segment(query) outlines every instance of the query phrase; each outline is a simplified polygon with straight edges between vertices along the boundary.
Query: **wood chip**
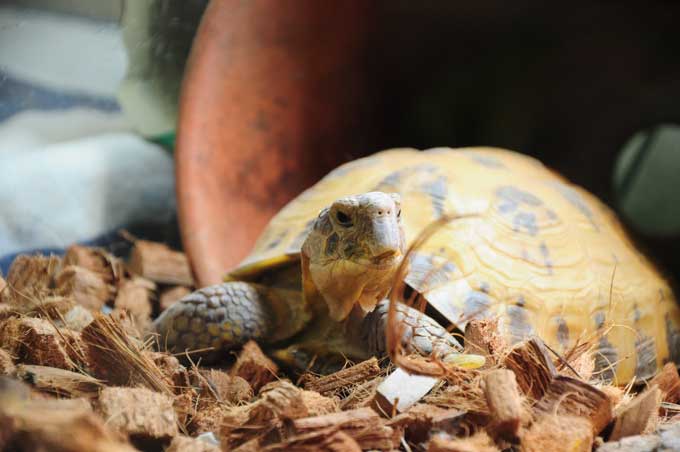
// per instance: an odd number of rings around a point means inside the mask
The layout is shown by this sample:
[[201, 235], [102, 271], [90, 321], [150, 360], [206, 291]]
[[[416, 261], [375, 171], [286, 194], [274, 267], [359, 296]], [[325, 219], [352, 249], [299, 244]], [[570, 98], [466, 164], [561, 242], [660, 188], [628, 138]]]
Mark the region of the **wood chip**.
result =
[[193, 278], [187, 257], [184, 253], [172, 250], [164, 244], [160, 243], [138, 240], [135, 244], [131, 254], [131, 258], [129, 266], [130, 270], [134, 273], [158, 283], [188, 286], [194, 286]]
[[0, 348], [0, 376], [11, 376], [15, 374], [16, 368], [13, 361], [12, 356], [4, 349]]
[[611, 400], [605, 393], [591, 385], [580, 380], [560, 375], [552, 381], [546, 391], [544, 396], [535, 406], [535, 412], [546, 414], [576, 416], [588, 419], [591, 423], [594, 436], [600, 433], [613, 418]]
[[637, 435], [652, 432], [655, 428], [662, 395], [661, 391], [657, 386], [653, 386], [637, 396], [622, 408], [616, 417], [613, 429], [609, 439], [611, 441], [615, 441], [625, 437]]
[[239, 376], [247, 381], [255, 391], [259, 391], [261, 387], [277, 378], [278, 366], [264, 354], [256, 342], [251, 340], [245, 344], [236, 361], [231, 370], [231, 374]]
[[209, 443], [200, 439], [183, 436], [175, 436], [172, 440], [169, 446], [165, 450], [165, 452], [219, 452], [221, 451], [220, 447]]
[[40, 298], [48, 294], [54, 285], [55, 277], [61, 268], [61, 260], [58, 256], [24, 255], [19, 255], [13, 261], [7, 276], [6, 282], [9, 287], [2, 292], [2, 301], [7, 302], [14, 302], [20, 304], [33, 298]]
[[399, 435], [395, 435], [395, 430], [385, 424], [376, 412], [369, 408], [360, 408], [354, 410], [344, 411], [320, 416], [297, 419], [293, 421], [293, 428], [300, 434], [304, 434], [322, 430], [331, 427], [336, 428], [344, 432], [354, 439], [362, 449], [383, 449], [390, 450], [399, 446]]
[[19, 364], [16, 368], [17, 377], [30, 384], [40, 391], [48, 392], [56, 395], [60, 397], [67, 397], [71, 398], [82, 397], [92, 398], [97, 396], [102, 384], [99, 380], [83, 374], [52, 367], [32, 365]]
[[160, 296], [159, 300], [160, 310], [161, 312], [167, 309], [178, 301], [191, 293], [193, 291], [189, 288], [184, 286], [174, 286], [163, 291]]
[[151, 324], [152, 304], [152, 300], [156, 287], [155, 283], [147, 279], [140, 277], [136, 277], [124, 280], [119, 284], [114, 304], [115, 309], [127, 312], [138, 330], [143, 331], [147, 330]]
[[480, 369], [485, 369], [493, 367], [496, 362], [496, 357], [508, 346], [498, 330], [498, 318], [491, 319], [471, 320], [465, 325], [465, 342], [464, 353], [481, 355], [485, 357], [485, 365]]
[[99, 311], [106, 303], [112, 299], [114, 292], [114, 288], [103, 280], [100, 274], [91, 271], [85, 268], [70, 265], [64, 268], [59, 274], [56, 279], [57, 293], [63, 296], [72, 297], [79, 304], [93, 311]]
[[539, 400], [543, 395], [553, 378], [557, 375], [557, 371], [548, 352], [540, 339], [534, 337], [515, 346], [505, 358], [503, 364], [515, 373], [518, 385], [522, 393], [534, 400]]
[[680, 400], [680, 377], [675, 363], [671, 362], [665, 364], [661, 371], [650, 381], [650, 386], [658, 386], [662, 393], [664, 402], [673, 403], [678, 403]]
[[304, 385], [306, 389], [317, 392], [324, 395], [332, 394], [334, 395], [339, 392], [345, 392], [354, 386], [359, 385], [379, 375], [381, 370], [375, 357], [323, 377], [307, 380]]
[[522, 418], [522, 399], [520, 395], [516, 380], [515, 375], [512, 371], [505, 369], [494, 369], [483, 375], [483, 387], [490, 414], [491, 424], [487, 429], [494, 437], [498, 437], [509, 440], [518, 436], [520, 426]]
[[429, 376], [411, 375], [398, 367], [395, 371], [388, 376], [378, 385], [374, 399], [374, 406], [378, 411], [383, 413], [387, 416], [391, 416], [405, 411], [423, 398], [440, 380]]
[[89, 367], [95, 377], [99, 379], [114, 385], [141, 385], [167, 395], [173, 395], [172, 384], [154, 361], [142, 352], [139, 345], [130, 337], [126, 334], [120, 322], [110, 316], [97, 314], [94, 320], [82, 331], [82, 339], [85, 344], [87, 352]]
[[494, 444], [490, 437], [484, 432], [480, 432], [468, 438], [454, 438], [448, 435], [435, 435], [428, 444], [427, 452], [498, 452], [499, 450]]
[[97, 410], [105, 420], [109, 427], [134, 437], [146, 440], [165, 440], [178, 435], [177, 420], [173, 407], [173, 399], [166, 395], [155, 392], [145, 388], [135, 388], [107, 387], [101, 391], [97, 404]]
[[588, 452], [592, 451], [593, 437], [593, 431], [591, 423], [588, 419], [576, 416], [552, 415], [546, 415], [541, 417], [522, 435], [521, 444], [523, 452], [542, 452], [555, 451]]

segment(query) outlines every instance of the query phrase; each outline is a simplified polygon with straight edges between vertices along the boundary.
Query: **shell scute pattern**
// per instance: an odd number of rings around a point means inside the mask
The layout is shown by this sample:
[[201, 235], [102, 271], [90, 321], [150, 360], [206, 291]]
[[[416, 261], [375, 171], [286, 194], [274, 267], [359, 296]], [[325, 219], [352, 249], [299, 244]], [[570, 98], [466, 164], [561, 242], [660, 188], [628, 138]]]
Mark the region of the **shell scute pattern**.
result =
[[[400, 193], [406, 241], [410, 243], [424, 227], [444, 214], [473, 214], [446, 224], [414, 255], [406, 282], [421, 293], [438, 312], [462, 330], [471, 318], [499, 315], [504, 333], [513, 341], [530, 334], [540, 334], [555, 350], [564, 351], [578, 340], [600, 329], [609, 331], [599, 342], [598, 369], [604, 375], [625, 381], [671, 359], [680, 359], [680, 313], [667, 282], [644, 256], [638, 252], [611, 210], [589, 193], [550, 170], [534, 159], [511, 151], [489, 148], [448, 149], [439, 148], [428, 151], [390, 150], [340, 166], [281, 210], [273, 219], [251, 254], [232, 275], [232, 279], [252, 271], [264, 271], [275, 263], [297, 259], [301, 246], [319, 211], [340, 197], [376, 190]], [[332, 238], [325, 246], [333, 248]]]

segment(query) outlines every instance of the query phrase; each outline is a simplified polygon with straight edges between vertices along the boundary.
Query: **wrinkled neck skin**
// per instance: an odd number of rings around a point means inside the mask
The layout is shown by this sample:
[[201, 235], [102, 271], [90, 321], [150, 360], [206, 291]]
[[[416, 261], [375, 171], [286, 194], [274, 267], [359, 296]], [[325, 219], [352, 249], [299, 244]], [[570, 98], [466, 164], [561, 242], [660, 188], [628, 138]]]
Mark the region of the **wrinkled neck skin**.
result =
[[314, 285], [328, 307], [330, 317], [336, 321], [345, 320], [354, 309], [354, 315], [363, 316], [374, 309], [377, 303], [387, 297], [392, 286], [395, 274], [402, 257], [401, 254], [383, 265], [364, 265], [350, 261], [342, 260], [323, 260], [314, 262], [310, 258], [309, 271]]

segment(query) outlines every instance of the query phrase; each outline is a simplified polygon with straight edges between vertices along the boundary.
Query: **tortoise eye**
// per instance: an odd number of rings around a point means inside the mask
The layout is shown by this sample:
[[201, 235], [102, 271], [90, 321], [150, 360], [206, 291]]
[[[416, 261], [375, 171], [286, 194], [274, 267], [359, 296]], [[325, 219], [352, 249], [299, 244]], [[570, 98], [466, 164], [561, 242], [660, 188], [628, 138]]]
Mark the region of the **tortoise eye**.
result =
[[350, 216], [341, 211], [337, 211], [336, 214], [336, 218], [339, 224], [345, 227], [348, 227], [352, 225], [352, 222]]

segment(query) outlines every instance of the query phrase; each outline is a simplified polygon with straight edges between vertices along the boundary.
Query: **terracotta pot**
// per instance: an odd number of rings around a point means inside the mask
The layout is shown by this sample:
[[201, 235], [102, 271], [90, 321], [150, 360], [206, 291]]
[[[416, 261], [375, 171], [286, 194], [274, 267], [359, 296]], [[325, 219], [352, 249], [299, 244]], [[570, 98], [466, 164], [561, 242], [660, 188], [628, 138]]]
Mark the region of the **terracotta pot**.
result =
[[246, 255], [268, 220], [287, 202], [339, 163], [363, 154], [367, 149], [356, 132], [362, 120], [362, 51], [370, 13], [364, 0], [347, 0], [342, 2], [259, 0], [246, 1], [213, 0], [207, 8], [194, 41], [182, 89], [176, 153], [177, 192], [182, 239], [199, 285], [214, 284]]

